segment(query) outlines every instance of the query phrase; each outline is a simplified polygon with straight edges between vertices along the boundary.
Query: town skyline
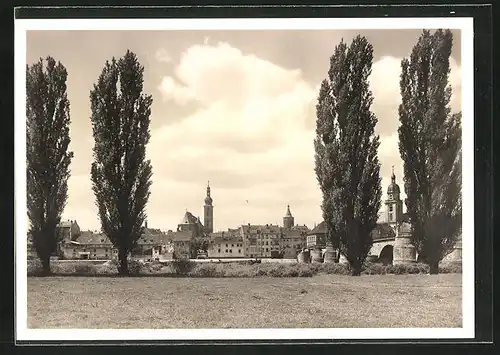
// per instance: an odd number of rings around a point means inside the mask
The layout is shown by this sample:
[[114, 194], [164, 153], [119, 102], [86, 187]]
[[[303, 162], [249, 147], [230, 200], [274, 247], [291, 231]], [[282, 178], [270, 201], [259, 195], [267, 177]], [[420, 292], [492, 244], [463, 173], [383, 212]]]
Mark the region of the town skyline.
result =
[[[375, 48], [371, 83], [374, 99], [372, 108], [379, 121], [376, 129], [381, 139], [380, 153], [383, 200], [393, 167], [404, 197], [402, 165], [397, 146], [400, 60], [409, 54], [421, 31], [417, 30], [402, 30], [344, 31], [325, 31], [142, 31], [45, 31], [27, 32], [27, 64], [31, 64], [41, 57], [52, 56], [68, 69], [68, 96], [71, 107], [71, 150], [76, 154], [71, 165], [72, 175], [69, 181], [68, 200], [62, 219], [77, 220], [82, 229], [99, 230], [100, 226], [90, 180], [93, 140], [90, 123], [90, 104], [88, 95], [106, 60], [122, 56], [128, 48], [136, 53], [145, 70], [144, 93], [153, 95], [151, 122], [151, 140], [147, 150], [153, 166], [153, 183], [147, 210], [148, 226], [164, 230], [175, 229], [186, 210], [203, 219], [203, 202], [206, 184], [210, 181], [214, 203], [214, 230], [225, 230], [244, 224], [280, 224], [289, 204], [297, 224], [311, 227], [321, 222], [321, 195], [314, 171], [314, 151], [315, 107], [319, 84], [327, 76], [329, 56], [342, 37], [347, 43], [357, 34], [365, 35]], [[460, 31], [454, 31], [454, 46], [452, 54], [450, 82], [453, 91], [452, 112], [460, 111]]]

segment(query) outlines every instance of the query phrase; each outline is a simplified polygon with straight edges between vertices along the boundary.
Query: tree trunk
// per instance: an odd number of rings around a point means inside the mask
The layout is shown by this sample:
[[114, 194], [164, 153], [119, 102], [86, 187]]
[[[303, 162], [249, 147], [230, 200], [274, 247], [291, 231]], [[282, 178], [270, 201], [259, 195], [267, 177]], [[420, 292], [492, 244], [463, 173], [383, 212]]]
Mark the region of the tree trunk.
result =
[[439, 272], [439, 261], [434, 261], [429, 262], [430, 272], [430, 274], [438, 274]]
[[50, 254], [47, 253], [47, 255], [44, 255], [40, 257], [40, 259], [42, 266], [42, 275], [45, 276], [51, 275], [50, 260]]
[[350, 263], [351, 272], [351, 276], [360, 276], [361, 272], [361, 267], [362, 267], [361, 263], [357, 262]]
[[129, 276], [128, 263], [128, 254], [126, 250], [122, 249], [119, 250], [118, 261], [119, 265], [118, 266], [118, 271], [120, 276]]

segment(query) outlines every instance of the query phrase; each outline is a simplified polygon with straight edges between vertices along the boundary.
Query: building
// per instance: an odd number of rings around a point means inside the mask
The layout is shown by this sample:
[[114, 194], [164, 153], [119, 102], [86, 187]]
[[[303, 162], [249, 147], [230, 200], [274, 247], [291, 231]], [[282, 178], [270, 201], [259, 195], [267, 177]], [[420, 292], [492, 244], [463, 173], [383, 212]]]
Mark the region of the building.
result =
[[[56, 228], [56, 233], [58, 236], [59, 241], [57, 245], [57, 249], [52, 256], [55, 257], [64, 258], [62, 247], [65, 241], [68, 241], [77, 238], [81, 233], [80, 228], [77, 222], [72, 220], [66, 220], [59, 223]], [[38, 258], [31, 233], [28, 233], [27, 238], [27, 259], [33, 259]]]
[[280, 248], [282, 255], [282, 257], [287, 259], [296, 258], [298, 253], [304, 248], [306, 247], [306, 240], [309, 229], [304, 226], [295, 226], [288, 230], [284, 230], [281, 237], [280, 242]]
[[158, 229], [148, 228], [147, 220], [144, 226], [142, 229], [140, 238], [138, 239], [135, 247], [131, 254], [133, 257], [140, 258], [151, 256], [153, 251], [153, 248], [159, 246], [164, 245], [166, 240], [166, 234]]
[[[176, 231], [163, 232], [158, 229], [149, 228], [146, 220], [131, 256], [137, 258], [149, 258], [161, 260], [195, 258], [201, 245], [209, 258], [265, 258], [278, 257], [295, 258], [298, 252], [306, 246], [306, 240], [309, 229], [305, 226], [294, 225], [294, 218], [288, 204], [283, 221], [283, 227], [271, 224], [261, 225], [246, 224], [223, 232], [214, 232], [213, 200], [210, 186], [208, 182], [204, 202], [204, 221], [187, 210], [177, 227]], [[64, 245], [65, 258], [86, 259], [105, 259], [117, 256], [117, 252], [108, 238], [101, 233], [87, 231], [81, 234], [77, 223], [70, 222], [62, 225], [66, 237]]]
[[152, 248], [152, 252], [151, 259], [157, 261], [169, 261], [174, 259], [174, 246], [172, 242], [167, 242], [163, 245], [159, 245], [155, 246]]
[[213, 220], [213, 200], [211, 196], [210, 183], [209, 185], [209, 181], [207, 184], [206, 195], [204, 202], [205, 202], [204, 207], [204, 232], [207, 234], [213, 233], [214, 229]]
[[283, 228], [286, 230], [290, 230], [294, 225], [294, 218], [291, 213], [289, 204], [288, 206], [287, 204], [287, 210], [285, 215], [283, 218]]
[[290, 206], [288, 205], [285, 215], [283, 218], [283, 226], [279, 242], [281, 256], [284, 258], [296, 258], [297, 254], [304, 248], [306, 247], [307, 235], [310, 231], [308, 227], [304, 225], [294, 225], [294, 218], [290, 210]]
[[308, 249], [321, 248], [321, 249], [326, 247], [327, 231], [327, 227], [326, 222], [322, 221], [321, 223], [314, 227], [311, 231], [307, 233], [307, 239], [306, 246]]
[[211, 189], [208, 183], [206, 191], [206, 196], [204, 200], [204, 223], [201, 222], [200, 217], [197, 217], [192, 213], [186, 210], [186, 211], [180, 223], [178, 224], [177, 229], [178, 232], [187, 232], [191, 233], [193, 239], [206, 237], [213, 232], [213, 200], [211, 196]]
[[[384, 202], [385, 208], [385, 222], [378, 223], [372, 232], [372, 237], [373, 243], [368, 255], [369, 259], [376, 260], [385, 264], [414, 262], [418, 260], [418, 256], [413, 245], [411, 245], [411, 225], [407, 214], [403, 212], [403, 202], [400, 197], [400, 188], [396, 181], [396, 177], [393, 170], [391, 177], [391, 182], [387, 189], [387, 196]], [[322, 222], [309, 233], [307, 237], [307, 247], [311, 248], [325, 245], [327, 229], [325, 222]], [[461, 261], [461, 237], [460, 237], [451, 253], [442, 260], [444, 261]]]
[[[391, 182], [387, 190], [387, 196], [384, 202], [386, 209], [385, 213], [386, 217], [386, 222], [378, 223], [376, 228], [372, 232], [373, 244], [368, 255], [385, 264], [389, 264], [400, 261], [399, 259], [403, 258], [405, 262], [410, 261], [416, 261], [415, 249], [410, 245], [411, 227], [407, 215], [403, 213], [403, 202], [400, 197], [400, 188], [396, 181], [396, 177], [393, 169], [391, 177]], [[400, 255], [400, 250], [411, 251], [411, 255]], [[398, 248], [396, 244], [402, 242], [406, 245], [402, 248]]]
[[180, 223], [178, 224], [177, 229], [178, 232], [182, 232], [189, 233], [193, 239], [202, 236], [204, 233], [204, 227], [201, 222], [199, 217], [195, 217], [190, 211], [186, 211]]
[[226, 232], [217, 232], [212, 234], [207, 253], [208, 253], [208, 258], [241, 258], [245, 257], [245, 253], [243, 241], [242, 231], [241, 227], [236, 229], [230, 229]]
[[282, 229], [280, 226], [271, 224], [261, 225], [255, 225], [250, 224], [242, 226], [242, 233], [245, 250], [245, 256], [251, 258], [268, 258], [280, 252], [280, 241], [282, 233]]
[[62, 221], [58, 224], [57, 229], [57, 233], [59, 233], [61, 239], [64, 240], [69, 240], [77, 238], [80, 234], [81, 233], [80, 228], [76, 220], [65, 220], [67, 221]]
[[294, 219], [290, 211], [290, 207], [288, 205], [285, 217], [283, 217], [284, 227], [272, 224], [260, 225], [248, 224], [242, 225], [235, 229], [229, 229], [227, 231], [211, 233], [208, 254], [208, 258], [256, 258], [287, 257], [295, 258], [297, 250], [305, 246], [306, 234], [309, 230], [306, 226], [293, 225]]
[[[391, 183], [388, 187], [387, 192], [387, 197], [384, 203], [386, 207], [385, 212], [385, 216], [386, 222], [378, 223], [372, 232], [373, 245], [368, 255], [388, 265], [393, 262], [394, 247], [395, 241], [397, 236], [401, 238], [409, 238], [411, 231], [411, 227], [408, 221], [406, 214], [403, 214], [403, 210], [402, 206], [403, 202], [400, 198], [400, 189], [396, 181], [395, 175], [393, 170], [391, 178]], [[323, 221], [310, 232], [307, 237], [307, 248], [325, 248], [327, 239], [327, 227], [325, 222]]]
[[171, 232], [169, 231], [166, 236], [166, 243], [163, 245], [170, 245], [173, 250], [173, 259], [188, 259], [192, 257], [192, 252], [193, 238], [192, 233], [188, 232], [181, 231], [175, 232]]
[[118, 253], [117, 249], [114, 248], [113, 245], [107, 236], [102, 233], [99, 233], [91, 231], [83, 231], [76, 237], [64, 240], [61, 245], [63, 259], [73, 259], [96, 260], [109, 260], [117, 257]]

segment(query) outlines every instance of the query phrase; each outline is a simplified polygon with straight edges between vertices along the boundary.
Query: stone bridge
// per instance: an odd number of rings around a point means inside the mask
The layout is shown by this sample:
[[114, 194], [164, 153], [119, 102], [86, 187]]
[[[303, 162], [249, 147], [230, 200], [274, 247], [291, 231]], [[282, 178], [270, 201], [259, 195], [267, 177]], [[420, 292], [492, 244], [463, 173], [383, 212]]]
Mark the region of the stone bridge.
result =
[[376, 257], [385, 264], [389, 264], [392, 263], [393, 257], [393, 250], [395, 242], [395, 238], [386, 238], [382, 239], [379, 239], [373, 242], [373, 244], [368, 255], [374, 256]]
[[[374, 256], [378, 258], [378, 260], [386, 264], [392, 263], [394, 256], [394, 248], [396, 240], [395, 238], [385, 238], [383, 239], [379, 239], [373, 242], [372, 248], [370, 249], [369, 256]], [[460, 240], [449, 255], [444, 258], [443, 261], [461, 261], [461, 240]], [[415, 261], [418, 261], [418, 252], [415, 252]]]

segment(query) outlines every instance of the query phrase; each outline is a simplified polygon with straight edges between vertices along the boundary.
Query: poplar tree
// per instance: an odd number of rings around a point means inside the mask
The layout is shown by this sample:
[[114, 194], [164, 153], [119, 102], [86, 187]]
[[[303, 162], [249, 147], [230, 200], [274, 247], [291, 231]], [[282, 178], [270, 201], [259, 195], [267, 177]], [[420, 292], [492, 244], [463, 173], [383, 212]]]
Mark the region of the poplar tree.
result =
[[379, 138], [374, 131], [377, 119], [370, 109], [373, 99], [368, 80], [371, 71], [373, 56], [373, 46], [363, 37], [357, 36], [348, 47], [343, 41], [336, 47], [330, 59], [330, 67], [327, 78], [322, 82], [316, 108], [317, 116], [315, 146], [315, 171], [323, 196], [322, 207], [323, 217], [327, 226], [328, 236], [334, 248], [338, 248], [342, 254], [346, 256], [350, 266], [352, 275], [360, 275], [362, 265], [373, 243], [371, 232], [376, 227], [380, 207], [381, 195], [380, 165], [377, 154]]
[[56, 252], [61, 236], [57, 231], [57, 227], [67, 200], [68, 180], [70, 173], [69, 168], [73, 154], [68, 148], [70, 141], [69, 131], [70, 117], [70, 105], [67, 95], [67, 70], [61, 63], [48, 56], [44, 64], [43, 58], [33, 65], [26, 67], [26, 107], [27, 199], [27, 211], [29, 222], [28, 234], [31, 236], [35, 250], [42, 264], [44, 274], [50, 274], [50, 256]]
[[451, 250], [462, 231], [461, 162], [461, 113], [452, 114], [450, 108], [451, 88], [448, 83], [450, 68], [449, 62], [454, 38], [450, 30], [439, 30], [431, 34], [429, 30], [424, 30], [409, 57], [402, 60], [401, 65], [402, 70], [400, 84], [402, 102], [399, 108], [400, 127], [398, 131], [400, 155], [404, 162], [404, 186], [407, 197], [406, 202], [407, 212], [412, 228], [412, 243], [416, 248], [420, 259], [429, 264], [432, 275], [438, 273], [438, 264]]
[[95, 144], [93, 150], [94, 159], [91, 169], [91, 178], [102, 229], [118, 251], [118, 273], [124, 276], [129, 274], [128, 255], [136, 246], [142, 231], [142, 226], [146, 218], [145, 210], [150, 194], [152, 171], [150, 161], [146, 159], [146, 146], [150, 138], [149, 130], [152, 96], [143, 94], [143, 75], [144, 69], [133, 52], [127, 51], [125, 55], [117, 61], [114, 57], [111, 62], [107, 61], [98, 80], [90, 94], [91, 108], [91, 119]]

